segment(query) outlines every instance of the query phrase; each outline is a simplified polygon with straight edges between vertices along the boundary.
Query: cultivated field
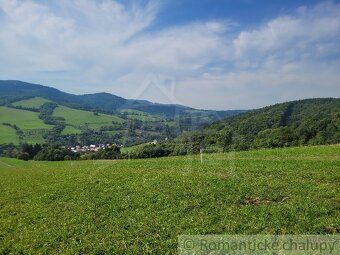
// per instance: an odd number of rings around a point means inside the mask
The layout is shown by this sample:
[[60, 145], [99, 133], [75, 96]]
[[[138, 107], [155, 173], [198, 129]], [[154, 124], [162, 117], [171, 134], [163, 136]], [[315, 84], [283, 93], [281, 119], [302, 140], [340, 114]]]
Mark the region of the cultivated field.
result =
[[177, 235], [182, 234], [323, 234], [340, 232], [340, 146], [319, 147], [297, 148], [205, 155], [203, 164], [200, 163], [199, 156], [123, 161], [34, 162], [25, 162], [12, 159], [0, 159], [0, 254], [73, 254], [176, 254], [177, 244]]

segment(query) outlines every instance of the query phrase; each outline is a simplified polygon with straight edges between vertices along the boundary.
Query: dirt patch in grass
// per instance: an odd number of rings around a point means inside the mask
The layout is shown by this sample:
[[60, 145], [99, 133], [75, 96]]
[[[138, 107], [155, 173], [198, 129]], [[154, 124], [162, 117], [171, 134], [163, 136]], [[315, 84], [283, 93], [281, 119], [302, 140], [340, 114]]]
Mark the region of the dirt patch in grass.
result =
[[244, 201], [245, 204], [252, 205], [270, 204], [277, 203], [274, 201], [269, 199], [256, 197], [248, 196], [250, 197], [246, 197]]
[[285, 198], [280, 199], [280, 201], [266, 198], [262, 198], [253, 196], [249, 196], [244, 199], [244, 203], [248, 205], [257, 205], [270, 204], [274, 204], [281, 203], [288, 199], [288, 197], [283, 197]]

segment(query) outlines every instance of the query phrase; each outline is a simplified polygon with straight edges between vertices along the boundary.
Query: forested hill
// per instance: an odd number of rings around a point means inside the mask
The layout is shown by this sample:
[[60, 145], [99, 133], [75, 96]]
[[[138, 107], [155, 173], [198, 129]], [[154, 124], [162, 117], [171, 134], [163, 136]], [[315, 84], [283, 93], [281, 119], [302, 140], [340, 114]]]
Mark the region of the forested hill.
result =
[[[0, 80], [0, 105], [3, 105], [28, 98], [41, 97], [52, 101], [59, 104], [73, 108], [91, 111], [97, 111], [110, 114], [113, 114], [122, 109], [130, 109], [137, 110], [154, 115], [163, 116], [169, 118], [175, 118], [176, 116], [183, 115], [188, 116], [188, 111], [196, 110], [186, 106], [171, 104], [164, 104], [154, 103], [144, 100], [127, 99], [107, 93], [97, 93], [93, 94], [77, 95], [66, 93], [51, 87], [19, 81], [11, 80]], [[237, 114], [243, 111], [204, 111], [205, 113], [215, 115], [217, 119]]]
[[100, 93], [80, 95], [76, 95], [63, 92], [54, 88], [41, 85], [28, 83], [19, 81], [9, 81], [0, 81], [0, 92], [2, 103], [10, 101], [17, 101], [20, 99], [35, 97], [42, 97], [66, 106], [86, 110], [95, 110], [108, 113], [112, 113], [121, 108], [132, 109], [138, 109], [139, 107], [154, 106], [156, 109], [158, 105], [162, 108], [159, 111], [153, 110], [159, 114], [170, 115], [175, 111], [179, 112], [188, 108], [183, 106], [177, 106], [156, 104], [143, 100], [130, 100], [107, 93]]
[[256, 148], [270, 148], [307, 145], [334, 144], [340, 143], [340, 99], [328, 98], [323, 99], [311, 99], [288, 102], [266, 107], [231, 117], [215, 123], [207, 127], [191, 132], [186, 133], [171, 141], [155, 146], [146, 146], [136, 153], [139, 158], [142, 155], [182, 155], [192, 153], [198, 153], [202, 148], [207, 152], [212, 152], [236, 150], [246, 150]]
[[192, 144], [199, 144], [203, 147], [219, 146], [225, 150], [234, 149], [240, 150], [253, 148], [294, 146], [312, 144], [331, 144], [340, 143], [340, 99], [326, 98], [328, 99], [312, 99], [289, 102], [267, 107], [235, 116], [214, 124], [204, 129], [188, 134], [184, 135], [177, 139], [177, 142], [187, 141]]

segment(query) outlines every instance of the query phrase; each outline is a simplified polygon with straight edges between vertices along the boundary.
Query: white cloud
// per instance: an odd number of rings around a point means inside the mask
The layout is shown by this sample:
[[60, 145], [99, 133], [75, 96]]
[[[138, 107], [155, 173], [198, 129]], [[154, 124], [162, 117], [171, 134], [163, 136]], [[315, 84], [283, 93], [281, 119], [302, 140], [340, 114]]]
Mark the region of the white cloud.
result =
[[[31, 0], [0, 0], [0, 79], [21, 79], [56, 86], [67, 91], [80, 93], [104, 91], [115, 93], [127, 97], [139, 97], [168, 103], [172, 100], [201, 108], [250, 108], [286, 100], [309, 97], [340, 95], [338, 70], [340, 70], [340, 5], [330, 2], [321, 4], [311, 8], [302, 7], [289, 14], [278, 17], [252, 30], [244, 30], [235, 31], [235, 26], [228, 21], [195, 22], [184, 25], [153, 30], [149, 30], [153, 25], [162, 6], [159, 1], [148, 1], [144, 6], [134, 2], [130, 7], [113, 0], [92, 1], [88, 0], [67, 0], [53, 1], [48, 4]], [[177, 81], [170, 85], [176, 89], [169, 90], [169, 96], [161, 97], [166, 88], [167, 80]], [[140, 87], [155, 83], [140, 95], [136, 95]]]
[[[109, 0], [96, 1], [84, 0], [55, 2], [54, 8], [37, 2], [14, 0], [1, 0], [0, 5], [6, 17], [1, 21], [0, 32], [1, 57], [4, 61], [2, 65], [2, 76], [13, 73], [20, 77], [35, 77], [39, 82], [39, 73], [50, 76], [55, 72], [64, 70], [65, 81], [73, 79], [73, 84], [83, 84], [84, 88], [75, 88], [74, 91], [89, 90], [95, 91], [99, 89], [96, 85], [112, 86], [109, 91], [122, 91], [119, 82], [128, 76], [133, 83], [131, 90], [140, 82], [140, 75], [151, 73], [162, 73], [173, 75], [197, 69], [221, 54], [222, 41], [219, 35], [226, 30], [227, 26], [224, 22], [195, 23], [187, 26], [177, 27], [150, 34], [142, 32], [151, 26], [159, 7], [156, 1], [150, 1], [145, 5], [141, 6], [135, 5], [129, 8], [117, 2]], [[129, 92], [125, 90], [125, 97]]]
[[[317, 6], [311, 9], [301, 8], [296, 12], [291, 15], [283, 16], [270, 21], [266, 24], [258, 29], [251, 31], [247, 31], [241, 32], [237, 38], [233, 42], [235, 49], [236, 57], [242, 58], [252, 56], [258, 56], [278, 54], [282, 55], [286, 54], [301, 57], [301, 52], [308, 51], [312, 48], [316, 48], [317, 45], [333, 40], [339, 40], [340, 36], [340, 5], [336, 5], [329, 3], [325, 3]], [[335, 49], [339, 52], [339, 48]]]
[[[185, 95], [194, 90], [196, 91], [190, 102], [192, 106], [199, 107], [231, 108], [258, 107], [285, 101], [313, 97], [340, 97], [340, 5], [328, 2], [311, 8], [300, 8], [289, 15], [280, 16], [253, 30], [247, 31], [241, 31], [232, 41], [226, 41], [226, 45], [232, 48], [233, 54], [228, 56], [225, 61], [230, 65], [223, 70], [204, 72], [200, 78], [187, 79], [179, 92], [178, 97], [185, 100], [181, 95]], [[198, 95], [205, 95], [204, 100], [200, 100]]]

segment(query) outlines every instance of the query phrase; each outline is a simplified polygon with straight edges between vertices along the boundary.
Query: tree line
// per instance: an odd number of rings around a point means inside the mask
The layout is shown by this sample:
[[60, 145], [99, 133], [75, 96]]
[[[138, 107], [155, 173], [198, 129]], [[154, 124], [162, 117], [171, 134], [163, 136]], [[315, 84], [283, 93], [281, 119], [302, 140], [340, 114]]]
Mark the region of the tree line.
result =
[[[12, 145], [4, 149], [0, 149], [0, 157], [1, 151], [8, 151], [7, 155], [16, 157], [20, 154], [15, 154], [15, 150], [22, 153], [21, 158], [45, 160], [86, 159], [109, 159], [142, 158], [171, 156], [193, 154], [199, 153], [202, 149], [206, 152], [224, 152], [238, 150], [246, 150], [262, 148], [277, 148], [295, 146], [333, 144], [340, 143], [340, 99], [311, 99], [279, 104], [272, 106], [234, 116], [195, 131], [183, 134], [172, 140], [164, 141], [157, 144], [146, 144], [135, 149], [127, 153], [121, 153], [119, 146], [113, 149], [100, 151], [95, 153], [85, 153], [81, 155], [75, 155], [56, 146], [41, 146], [41, 151], [35, 155], [29, 151], [34, 151], [33, 148], [21, 150]], [[94, 135], [98, 137], [94, 139], [104, 139], [101, 132], [90, 131], [84, 134], [84, 142], [89, 143]], [[139, 124], [130, 129], [131, 136], [135, 136], [136, 128]], [[23, 148], [27, 148], [26, 144]]]
[[50, 146], [38, 144], [33, 145], [31, 144], [24, 143], [19, 145], [7, 144], [0, 144], [0, 157], [9, 157], [27, 161], [29, 160], [46, 161], [53, 161], [76, 160], [84, 160], [107, 159], [120, 159], [127, 158], [127, 156], [122, 154], [119, 147], [114, 145], [108, 148], [103, 149], [96, 152], [74, 152], [66, 148], [57, 146]]

